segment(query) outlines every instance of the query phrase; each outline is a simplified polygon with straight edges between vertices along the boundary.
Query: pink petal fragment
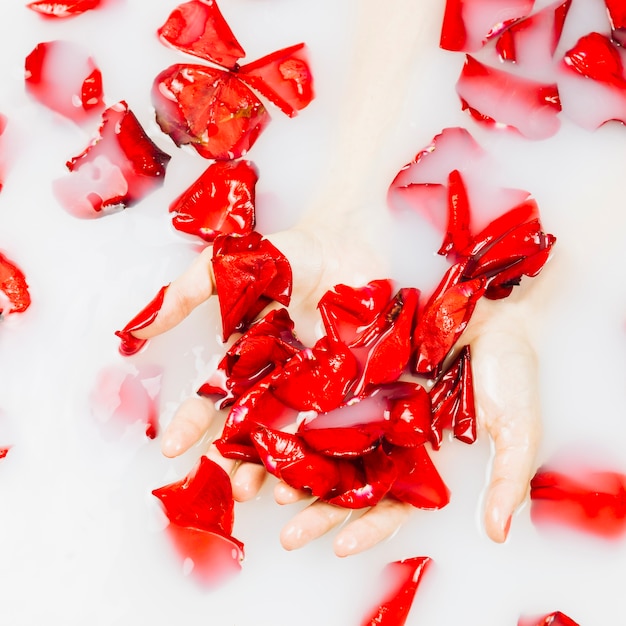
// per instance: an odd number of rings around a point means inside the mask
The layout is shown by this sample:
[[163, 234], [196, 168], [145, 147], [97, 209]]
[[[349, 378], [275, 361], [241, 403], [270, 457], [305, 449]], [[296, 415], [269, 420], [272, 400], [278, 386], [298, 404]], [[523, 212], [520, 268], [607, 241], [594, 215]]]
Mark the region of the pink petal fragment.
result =
[[42, 104], [54, 111], [76, 122], [83, 122], [91, 115], [102, 111], [104, 107], [101, 73], [88, 51], [75, 42], [57, 40], [38, 44], [26, 58], [25, 65], [25, 84], [27, 92]]
[[184, 52], [212, 62], [229, 69], [235, 68], [239, 59], [245, 56], [245, 52], [235, 37], [214, 0], [192, 0], [181, 4], [174, 9], [158, 32], [161, 41]]
[[0, 252], [0, 316], [16, 313], [23, 313], [31, 305], [31, 297], [25, 275], [19, 267], [5, 255]]
[[422, 576], [432, 562], [429, 557], [415, 557], [389, 563], [382, 572], [381, 581], [384, 590], [379, 605], [361, 622], [361, 626], [404, 626], [411, 608]]
[[477, 51], [491, 38], [497, 35], [513, 22], [528, 15], [532, 9], [535, 0], [447, 0], [440, 38], [440, 47], [446, 50], [470, 52]]
[[54, 18], [66, 18], [79, 15], [89, 10], [95, 9], [101, 4], [101, 0], [68, 0], [64, 2], [48, 2], [41, 0], [40, 1], [30, 2], [25, 6], [30, 9], [47, 17]]
[[511, 128], [530, 139], [545, 139], [555, 134], [561, 125], [557, 115], [562, 110], [556, 84], [546, 84], [512, 74], [483, 64], [467, 54], [464, 66], [456, 87], [463, 109], [468, 111], [475, 120], [494, 128]]
[[72, 174], [53, 182], [53, 190], [59, 202], [68, 212], [77, 217], [88, 218], [100, 217], [138, 202], [162, 184], [170, 156], [161, 150], [151, 141], [126, 103], [122, 101], [105, 110], [98, 135], [82, 153], [68, 161], [67, 166]]

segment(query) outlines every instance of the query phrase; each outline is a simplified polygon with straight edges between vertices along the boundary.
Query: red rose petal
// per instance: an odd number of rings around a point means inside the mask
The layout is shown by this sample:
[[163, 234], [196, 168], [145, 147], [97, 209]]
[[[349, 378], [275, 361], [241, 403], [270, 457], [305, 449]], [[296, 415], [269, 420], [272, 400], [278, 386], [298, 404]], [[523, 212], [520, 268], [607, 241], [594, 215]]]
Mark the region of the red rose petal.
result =
[[611, 25], [613, 39], [618, 43], [623, 46], [626, 44], [626, 4], [621, 0], [604, 0]]
[[116, 331], [115, 335], [121, 340], [119, 348], [120, 353], [125, 356], [129, 356], [136, 353], [147, 343], [147, 339], [140, 339], [132, 335], [133, 331], [139, 330], [151, 324], [156, 318], [162, 306], [165, 295], [168, 285], [160, 288], [156, 295], [136, 316], [131, 319], [121, 331]]
[[169, 211], [175, 214], [172, 220], [173, 225], [177, 230], [199, 237], [205, 241], [212, 242], [218, 234], [249, 234], [255, 227], [255, 186], [258, 179], [256, 168], [248, 161], [221, 161], [211, 164], [199, 178], [186, 190], [170, 204]]
[[200, 65], [178, 64], [166, 69], [155, 78], [152, 90], [152, 101], [155, 109], [157, 122], [162, 130], [179, 146], [189, 144], [204, 158], [226, 160], [239, 158], [249, 150], [270, 120], [268, 113], [260, 100], [233, 73]]
[[415, 595], [422, 576], [432, 562], [429, 557], [414, 557], [390, 563], [384, 568], [381, 579], [384, 589], [380, 602], [372, 612], [361, 622], [361, 626], [401, 626], [405, 624], [414, 600]]
[[456, 253], [467, 247], [471, 239], [470, 228], [470, 206], [467, 191], [460, 172], [457, 170], [452, 170], [448, 176], [448, 217], [444, 240], [437, 254], [445, 255]]
[[391, 444], [398, 446], [409, 447], [420, 446], [430, 440], [431, 416], [431, 402], [429, 394], [420, 384], [408, 382], [400, 382], [390, 386], [391, 390], [388, 400], [388, 423], [384, 439]]
[[397, 470], [397, 476], [390, 489], [390, 494], [399, 500], [408, 503], [417, 508], [433, 510], [443, 508], [450, 502], [450, 492], [431, 460], [424, 446], [410, 447], [394, 447], [386, 453], [393, 462]]
[[261, 58], [240, 67], [237, 73], [240, 79], [266, 97], [291, 118], [311, 103], [314, 96], [313, 87], [313, 79], [308, 60], [304, 42], [274, 52]]
[[626, 531], [626, 475], [614, 471], [586, 468], [581, 465], [566, 471], [554, 470], [547, 467], [540, 468], [531, 481], [531, 517], [534, 523], [541, 526], [546, 524], [571, 527], [576, 530], [606, 538], [615, 538], [623, 536]]
[[101, 112], [104, 108], [101, 72], [87, 50], [77, 43], [57, 40], [38, 44], [25, 60], [25, 84], [27, 92], [41, 103], [56, 112], [76, 122], [82, 122], [95, 112]]
[[353, 353], [342, 343], [332, 340], [327, 337], [322, 337], [313, 348], [300, 351], [289, 360], [282, 369], [272, 376], [272, 383], [276, 397], [286, 405], [299, 411], [313, 411], [325, 413], [339, 407], [343, 402], [350, 388], [356, 380], [358, 373], [358, 365]]
[[104, 216], [115, 210], [135, 204], [162, 184], [170, 156], [161, 150], [151, 141], [126, 103], [122, 101], [105, 110], [99, 134], [82, 153], [68, 161], [67, 166], [72, 174], [53, 182], [53, 190], [58, 200], [66, 210], [77, 217], [88, 218]]
[[496, 49], [501, 59], [507, 61], [511, 61], [521, 65], [532, 67], [534, 72], [539, 72], [550, 66], [555, 52], [559, 43], [565, 21], [571, 5], [571, 0], [559, 0], [533, 14], [512, 24], [501, 34], [496, 43]]
[[101, 4], [101, 0], [68, 0], [64, 2], [48, 2], [41, 0], [42, 1], [29, 2], [26, 7], [47, 17], [56, 18], [65, 18], [79, 15], [89, 10], [95, 9]]
[[572, 49], [566, 52], [563, 59], [565, 66], [584, 77], [609, 85], [621, 90], [626, 89], [626, 80], [624, 76], [624, 64], [619, 48], [607, 37], [595, 31], [580, 38]]
[[518, 626], [579, 626], [579, 624], [563, 613], [559, 611], [557, 611], [544, 616], [531, 618], [525, 617], [520, 618], [518, 622]]
[[289, 262], [279, 250], [254, 230], [245, 236], [221, 235], [214, 240], [212, 264], [222, 320], [223, 337], [225, 341], [237, 329], [246, 328], [273, 299], [286, 307], [290, 302], [292, 284], [292, 274]]
[[0, 315], [6, 315], [14, 313], [22, 313], [31, 305], [31, 299], [27, 282], [24, 274], [19, 267], [0, 252]]
[[440, 47], [446, 50], [470, 52], [480, 49], [487, 40], [497, 35], [513, 22], [528, 15], [532, 9], [535, 0], [511, 0], [507, 2], [488, 0], [447, 0], [446, 3], [440, 39]]
[[165, 43], [184, 52], [215, 63], [229, 69], [235, 68], [239, 59], [245, 56], [245, 52], [235, 37], [214, 0], [193, 0], [181, 4], [174, 9], [158, 32], [160, 39]]
[[468, 54], [456, 87], [463, 109], [468, 111], [476, 121], [486, 124], [491, 127], [508, 127], [516, 130], [522, 135], [530, 139], [545, 139], [555, 134], [561, 125], [557, 115], [562, 110], [556, 84], [546, 84], [485, 65]]
[[484, 279], [478, 278], [469, 281], [459, 282], [463, 271], [463, 263], [450, 268], [429, 300], [419, 318], [414, 334], [414, 343], [416, 350], [414, 369], [417, 374], [436, 376], [440, 370], [444, 360], [469, 322], [477, 301], [484, 294], [486, 286]]
[[6, 447], [0, 447], [0, 459], [4, 459], [7, 455], [11, 447], [10, 446]]
[[445, 372], [438, 379], [430, 390], [430, 395], [432, 403], [432, 436], [431, 443], [435, 448], [439, 448], [442, 442], [444, 429], [451, 428], [456, 438], [466, 443], [473, 443], [476, 439], [476, 414], [474, 398], [470, 351], [469, 346], [464, 346]]

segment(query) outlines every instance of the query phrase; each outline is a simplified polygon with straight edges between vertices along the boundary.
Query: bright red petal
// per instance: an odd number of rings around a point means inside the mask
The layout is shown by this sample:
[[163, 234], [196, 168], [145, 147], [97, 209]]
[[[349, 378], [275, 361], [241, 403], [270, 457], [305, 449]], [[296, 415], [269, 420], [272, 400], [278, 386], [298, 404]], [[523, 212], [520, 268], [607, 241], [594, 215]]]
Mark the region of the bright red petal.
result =
[[460, 172], [457, 170], [452, 170], [448, 177], [448, 216], [444, 239], [438, 253], [442, 255], [455, 254], [467, 247], [471, 239], [470, 226], [470, 220], [471, 216], [469, 200], [464, 182]]
[[388, 413], [389, 417], [384, 439], [389, 443], [397, 446], [412, 447], [420, 446], [430, 440], [431, 418], [431, 402], [429, 394], [422, 386], [416, 383], [401, 382], [391, 386], [392, 390], [388, 402]]
[[176, 230], [200, 237], [203, 241], [212, 242], [219, 233], [246, 235], [255, 228], [255, 187], [258, 177], [256, 169], [250, 161], [219, 161], [210, 165], [200, 177], [186, 190], [170, 204], [169, 211], [175, 213], [172, 222]]
[[419, 584], [422, 576], [431, 563], [431, 559], [427, 557], [416, 557], [390, 563], [383, 569], [382, 584], [384, 592], [379, 605], [361, 622], [361, 626], [403, 626], [409, 614]]
[[292, 117], [311, 103], [314, 96], [313, 87], [313, 78], [308, 62], [305, 45], [301, 43], [274, 52], [255, 61], [240, 67], [238, 73], [240, 79], [266, 97], [282, 110], [286, 114]]
[[507, 127], [515, 129], [522, 135], [530, 139], [545, 139], [555, 134], [561, 125], [557, 115], [562, 110], [556, 84], [546, 84], [485, 65], [468, 55], [456, 88], [464, 110], [468, 111], [476, 121], [486, 124], [490, 127]]
[[72, 175], [54, 181], [53, 189], [58, 200], [66, 210], [77, 217], [88, 218], [99, 217], [134, 204], [163, 184], [165, 173], [170, 156], [161, 150], [151, 141], [126, 103], [122, 101], [105, 110], [99, 134], [82, 153], [68, 161], [67, 166]]
[[13, 313], [22, 313], [31, 305], [31, 299], [25, 275], [17, 265], [7, 258], [4, 254], [0, 253], [0, 315], [7, 315]]
[[626, 43], [626, 3], [622, 0], [605, 0], [605, 3], [611, 25], [613, 39], [623, 47]]
[[181, 4], [174, 9], [157, 33], [163, 42], [191, 55], [210, 61], [229, 69], [235, 68], [239, 59], [245, 56], [245, 52], [238, 42], [219, 9], [215, 0], [193, 0]]
[[155, 109], [157, 122], [162, 130], [179, 146], [189, 144], [202, 156], [208, 159], [227, 160], [239, 158], [249, 150], [270, 120], [268, 113], [262, 103], [251, 90], [238, 79], [236, 74], [201, 65], [177, 64], [166, 69], [155, 78], [152, 91], [152, 101]]
[[497, 35], [513, 22], [528, 15], [532, 9], [535, 0], [511, 0], [507, 2], [488, 0], [447, 0], [440, 38], [440, 47], [447, 50], [470, 52], [480, 49], [487, 40]]
[[104, 105], [101, 74], [89, 52], [77, 43], [57, 40], [38, 44], [25, 59], [25, 84], [27, 92], [42, 104], [54, 111], [76, 122], [82, 122], [95, 112], [102, 112]]
[[579, 626], [579, 624], [563, 613], [559, 611], [540, 617], [526, 618], [523, 617], [519, 619], [517, 626]]
[[101, 4], [101, 0], [68, 0], [64, 2], [52, 2], [40, 0], [40, 1], [31, 2], [26, 5], [29, 9], [51, 18], [65, 18], [75, 16], [96, 8]]

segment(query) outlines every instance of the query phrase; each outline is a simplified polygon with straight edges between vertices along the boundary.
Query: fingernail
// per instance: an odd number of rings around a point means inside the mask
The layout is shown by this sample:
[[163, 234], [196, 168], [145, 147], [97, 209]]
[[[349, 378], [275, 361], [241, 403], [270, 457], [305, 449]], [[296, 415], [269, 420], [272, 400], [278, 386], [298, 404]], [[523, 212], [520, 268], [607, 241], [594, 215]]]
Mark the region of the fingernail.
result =
[[185, 451], [183, 444], [180, 438], [175, 434], [166, 434], [163, 438], [161, 444], [161, 449], [163, 454], [167, 457], [172, 458], [177, 456]]
[[160, 289], [156, 295], [137, 315], [133, 317], [121, 331], [116, 331], [115, 334], [121, 341], [119, 348], [120, 353], [125, 356], [129, 356], [136, 353], [147, 343], [147, 339], [142, 339], [135, 337], [132, 333], [149, 325], [155, 320], [163, 304], [165, 293], [169, 285], [165, 285]]
[[358, 551], [358, 543], [355, 537], [351, 533], [347, 534], [339, 534], [334, 543], [334, 549], [337, 556], [343, 557], [351, 555]]

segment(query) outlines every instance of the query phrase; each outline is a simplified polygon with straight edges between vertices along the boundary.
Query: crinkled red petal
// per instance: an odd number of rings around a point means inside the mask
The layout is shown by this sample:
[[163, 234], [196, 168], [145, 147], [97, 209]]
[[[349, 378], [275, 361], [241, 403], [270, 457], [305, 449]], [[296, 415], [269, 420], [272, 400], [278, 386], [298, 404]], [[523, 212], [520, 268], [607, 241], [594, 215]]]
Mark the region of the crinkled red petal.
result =
[[279, 250], [257, 232], [254, 231], [244, 236], [220, 235], [214, 240], [212, 264], [222, 320], [222, 332], [225, 341], [235, 330], [245, 329], [270, 302], [274, 300], [286, 306], [290, 301], [292, 285], [292, 274], [289, 262]]
[[547, 524], [565, 526], [600, 537], [613, 538], [623, 536], [626, 531], [626, 475], [614, 471], [589, 469], [581, 467], [565, 472], [544, 467], [540, 468], [531, 481], [531, 519], [538, 525]]
[[534, 0], [512, 0], [508, 2], [495, 2], [491, 0], [446, 0], [444, 15], [440, 37], [440, 47], [447, 50], [470, 52], [478, 50], [491, 38], [498, 35], [511, 23], [528, 15], [533, 8]]
[[530, 618], [526, 617], [521, 617], [518, 622], [518, 626], [580, 626], [578, 623], [560, 611], [559, 611], [538, 617], [534, 617]]
[[403, 167], [390, 185], [387, 198], [389, 206], [393, 209], [400, 209], [407, 206], [425, 218], [441, 231], [445, 232], [448, 209], [448, 178], [451, 171], [457, 169], [461, 171], [469, 163], [482, 157], [483, 151], [466, 129], [459, 127], [450, 127], [445, 129], [432, 140], [431, 144], [419, 152], [412, 161]]
[[313, 411], [325, 413], [337, 408], [342, 404], [359, 373], [357, 362], [351, 350], [342, 343], [323, 336], [313, 348], [300, 351], [286, 362], [285, 366], [272, 375], [272, 383], [275, 396], [286, 405], [299, 411]]
[[621, 55], [616, 45], [611, 39], [604, 35], [596, 32], [592, 32], [580, 38], [574, 46], [564, 54], [563, 61], [566, 67], [586, 78], [606, 84], [621, 90], [626, 89], [626, 79], [624, 75], [624, 67]]
[[214, 0], [192, 0], [181, 4], [174, 9], [158, 32], [161, 41], [191, 55], [210, 61], [229, 69], [236, 68], [238, 60], [245, 56], [245, 52], [235, 37]]
[[626, 4], [621, 0], [605, 0], [605, 3], [611, 25], [613, 39], [623, 47], [626, 43]]
[[272, 429], [280, 429], [294, 422], [297, 416], [297, 411], [285, 405], [275, 397], [270, 382], [272, 374], [263, 379], [238, 398], [231, 407], [224, 426], [221, 437], [215, 443], [222, 456], [229, 458], [254, 462], [260, 461], [255, 447], [251, 439], [251, 433], [260, 427], [266, 427]]
[[420, 446], [430, 440], [431, 416], [431, 402], [429, 394], [420, 384], [408, 382], [399, 382], [394, 385], [394, 389], [388, 400], [388, 423], [384, 438], [389, 443], [397, 446], [412, 447]]
[[82, 45], [68, 41], [56, 40], [38, 44], [27, 56], [25, 62], [25, 85], [27, 92], [42, 104], [54, 111], [76, 122], [84, 122], [91, 114], [104, 110], [104, 105], [101, 73], [90, 54]]
[[0, 315], [4, 315], [24, 312], [31, 305], [31, 297], [25, 275], [19, 267], [6, 256], [0, 252]]
[[300, 43], [274, 52], [239, 68], [238, 75], [241, 80], [266, 97], [283, 111], [286, 115], [293, 117], [313, 100], [314, 94], [312, 73], [309, 66], [305, 43]]
[[298, 433], [304, 442], [312, 449], [327, 456], [346, 458], [352, 458], [361, 456], [374, 450], [380, 444], [383, 435], [386, 431], [384, 419], [381, 415], [380, 421], [343, 427], [313, 428], [300, 429]]
[[431, 442], [434, 448], [439, 448], [442, 442], [444, 429], [451, 428], [456, 438], [466, 443], [473, 443], [476, 439], [476, 411], [475, 407], [471, 363], [470, 347], [466, 345], [460, 351], [448, 368], [437, 380], [429, 392], [432, 404], [432, 435]]
[[450, 502], [450, 492], [433, 463], [424, 445], [416, 447], [393, 447], [387, 450], [388, 455], [395, 465], [397, 470], [397, 477], [390, 489], [390, 494], [399, 500], [408, 503], [417, 508], [433, 510], [443, 508]]
[[116, 331], [115, 334], [120, 340], [119, 350], [122, 355], [129, 356], [138, 352], [147, 342], [147, 340], [138, 338], [133, 335], [134, 331], [144, 328], [151, 324], [156, 318], [162, 306], [165, 294], [169, 285], [165, 285], [158, 291], [156, 295], [136, 316], [131, 319], [121, 331]]
[[539, 69], [541, 63], [546, 68], [551, 64], [553, 56], [558, 46], [562, 34], [563, 28], [572, 0], [559, 0], [533, 14], [512, 24], [498, 37], [495, 47], [501, 59], [523, 65], [529, 63], [536, 64]]
[[545, 139], [555, 134], [561, 125], [557, 114], [562, 110], [557, 85], [544, 83], [519, 76], [509, 72], [485, 65], [468, 54], [456, 88], [461, 101], [463, 109], [468, 111], [476, 121], [484, 123], [493, 128], [505, 127], [514, 129], [527, 138], [536, 140]]
[[467, 247], [471, 239], [470, 226], [470, 204], [466, 188], [461, 173], [457, 170], [452, 170], [448, 176], [448, 202], [447, 225], [443, 242], [437, 253], [441, 255], [455, 254]]
[[459, 282], [464, 268], [463, 263], [452, 265], [420, 314], [414, 333], [415, 356], [414, 373], [435, 377], [440, 371], [444, 360], [469, 322], [477, 301], [484, 294], [486, 286], [484, 279], [480, 278]]
[[96, 8], [101, 4], [101, 0], [68, 0], [64, 2], [48, 2], [41, 0], [42, 1], [29, 2], [26, 7], [47, 17], [56, 18], [65, 18], [75, 16]]
[[412, 351], [412, 336], [418, 305], [420, 291], [414, 288], [402, 288], [378, 317], [376, 322], [367, 328], [352, 346], [357, 357], [362, 364], [362, 374], [354, 392], [358, 394], [367, 393], [375, 386], [397, 380], [409, 363]]
[[361, 622], [361, 626], [404, 626], [413, 603], [419, 584], [424, 573], [433, 561], [428, 557], [414, 557], [390, 563], [384, 568], [381, 579], [384, 592], [379, 603], [365, 619]]
[[230, 478], [222, 468], [206, 456], [202, 456], [191, 471], [183, 479], [153, 490], [152, 494], [159, 499], [170, 522], [181, 526], [219, 533], [228, 536], [232, 533], [234, 521], [234, 503]]
[[362, 332], [364, 328], [372, 324], [388, 304], [392, 294], [393, 285], [391, 280], [386, 279], [372, 281], [362, 287], [356, 288], [341, 284], [326, 292], [317, 304], [324, 326], [327, 335], [333, 339], [351, 345]]
[[252, 325], [229, 349], [219, 364], [218, 369], [198, 391], [200, 395], [218, 395], [221, 409], [229, 405], [278, 366], [283, 366], [288, 359], [304, 348], [294, 335], [294, 325], [286, 309], [280, 308], [269, 312], [260, 320]]
[[218, 234], [237, 234], [242, 235], [250, 233], [255, 228], [255, 188], [258, 177], [257, 170], [250, 161], [217, 161], [209, 166], [201, 176], [197, 179], [177, 198], [170, 204], [169, 211], [175, 214], [171, 221], [177, 230], [199, 237], [205, 241], [212, 242]]
[[133, 205], [162, 185], [170, 156], [158, 148], [147, 135], [126, 103], [122, 101], [104, 111], [99, 133], [83, 152], [66, 163], [71, 175], [54, 181], [54, 192], [61, 205], [74, 216], [85, 218], [101, 217], [113, 211]]
[[155, 79], [152, 90], [152, 99], [158, 125], [178, 146], [190, 144], [201, 156], [208, 159], [227, 160], [239, 158], [249, 150], [271, 119], [263, 104], [251, 90], [237, 78], [236, 74], [202, 65], [176, 64], [162, 71]]

